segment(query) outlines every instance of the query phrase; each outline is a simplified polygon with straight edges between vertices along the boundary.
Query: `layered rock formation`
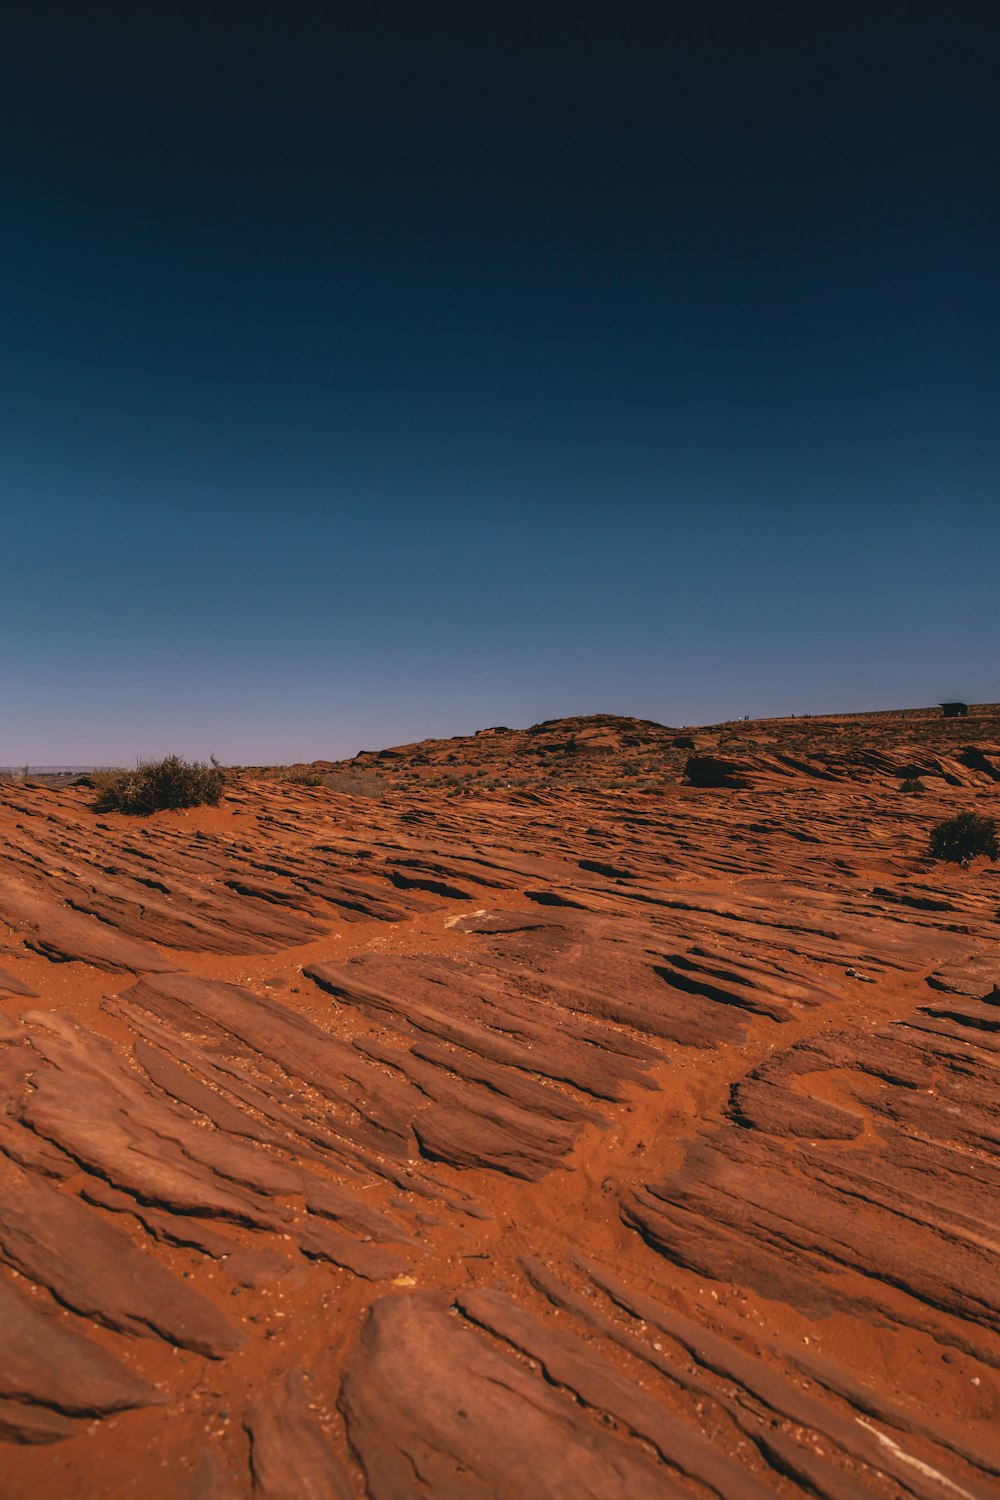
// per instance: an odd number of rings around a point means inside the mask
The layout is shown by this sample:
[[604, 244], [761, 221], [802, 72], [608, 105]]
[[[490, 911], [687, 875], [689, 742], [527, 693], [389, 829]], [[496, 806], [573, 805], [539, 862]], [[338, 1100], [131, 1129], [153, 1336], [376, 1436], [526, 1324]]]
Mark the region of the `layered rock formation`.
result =
[[135, 819], [94, 813], [86, 786], [0, 786], [0, 1496], [490, 1497], [990, 1496], [1000, 1490], [1000, 1320], [997, 1267], [1000, 870], [934, 865], [925, 856], [931, 823], [961, 809], [997, 814], [1000, 717], [984, 709], [957, 723], [922, 713], [675, 729], [604, 716], [411, 747], [316, 772], [331, 782], [309, 787], [243, 772], [218, 807]]

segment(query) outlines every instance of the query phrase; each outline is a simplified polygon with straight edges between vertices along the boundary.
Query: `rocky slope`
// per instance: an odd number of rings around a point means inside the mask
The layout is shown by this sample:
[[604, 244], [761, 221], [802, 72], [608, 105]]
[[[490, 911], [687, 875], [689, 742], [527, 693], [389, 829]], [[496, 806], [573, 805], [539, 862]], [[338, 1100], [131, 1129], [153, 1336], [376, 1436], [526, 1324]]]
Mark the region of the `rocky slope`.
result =
[[353, 784], [376, 791], [387, 785], [431, 787], [446, 791], [538, 786], [577, 790], [597, 785], [655, 791], [666, 780], [702, 784], [759, 785], [770, 778], [871, 781], [927, 777], [946, 786], [1000, 781], [997, 707], [986, 705], [973, 709], [969, 717], [944, 720], [939, 709], [734, 722], [694, 729], [675, 729], [649, 721], [606, 714], [543, 721], [523, 731], [497, 725], [470, 735], [361, 752], [348, 762], [316, 762], [309, 769], [333, 786]]
[[924, 857], [930, 825], [958, 809], [1000, 813], [1000, 713], [987, 707], [955, 722], [924, 712], [677, 729], [603, 716], [414, 746], [315, 770], [329, 785], [303, 786], [242, 772], [219, 807], [135, 819], [94, 813], [86, 786], [0, 785], [0, 1495], [7, 1497], [508, 1497], [985, 1497], [1000, 1492], [1000, 1318], [997, 1269], [1000, 869], [934, 865]]

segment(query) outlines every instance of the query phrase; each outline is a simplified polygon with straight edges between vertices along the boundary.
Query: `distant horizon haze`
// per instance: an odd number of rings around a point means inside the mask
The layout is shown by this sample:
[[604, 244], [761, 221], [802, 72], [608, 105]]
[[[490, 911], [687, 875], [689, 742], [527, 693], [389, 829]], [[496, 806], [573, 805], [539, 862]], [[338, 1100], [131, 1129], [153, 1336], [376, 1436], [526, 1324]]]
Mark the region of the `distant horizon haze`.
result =
[[4, 145], [0, 400], [4, 652], [0, 762], [109, 764], [174, 752], [238, 763], [289, 763], [573, 714], [590, 705], [673, 725], [998, 697], [1000, 529], [1000, 201], [994, 189], [1000, 155], [1000, 10], [967, 0], [709, 7], [517, 8], [287, 5], [18, 1], [0, 8], [0, 116]]

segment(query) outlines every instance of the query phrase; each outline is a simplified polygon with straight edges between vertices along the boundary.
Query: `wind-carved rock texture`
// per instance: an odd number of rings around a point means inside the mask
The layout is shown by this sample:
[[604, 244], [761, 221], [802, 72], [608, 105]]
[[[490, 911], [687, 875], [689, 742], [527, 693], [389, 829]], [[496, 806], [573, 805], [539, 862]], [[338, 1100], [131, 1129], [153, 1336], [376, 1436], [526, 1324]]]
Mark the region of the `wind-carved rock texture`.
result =
[[930, 826], [960, 809], [1000, 816], [1000, 715], [989, 708], [954, 722], [923, 712], [677, 729], [602, 716], [404, 747], [315, 768], [310, 786], [260, 772], [234, 775], [220, 807], [134, 819], [93, 812], [85, 785], [0, 784], [0, 1497], [340, 1500], [814, 1496], [980, 1500], [1000, 1493], [1000, 1116], [1000, 867], [934, 865], [925, 857]]

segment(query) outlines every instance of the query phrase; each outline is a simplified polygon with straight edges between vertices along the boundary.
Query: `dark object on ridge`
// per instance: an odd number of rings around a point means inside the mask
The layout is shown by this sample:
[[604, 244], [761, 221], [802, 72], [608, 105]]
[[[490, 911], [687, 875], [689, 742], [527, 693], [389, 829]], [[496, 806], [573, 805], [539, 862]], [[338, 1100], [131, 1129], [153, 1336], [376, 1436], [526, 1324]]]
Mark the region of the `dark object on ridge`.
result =
[[929, 849], [932, 858], [946, 860], [966, 865], [975, 857], [982, 854], [994, 860], [1000, 857], [1000, 846], [996, 820], [969, 812], [965, 812], [938, 823], [931, 831]]
[[966, 703], [960, 702], [945, 702], [940, 705], [943, 711], [943, 717], [964, 717], [968, 715], [969, 707]]

